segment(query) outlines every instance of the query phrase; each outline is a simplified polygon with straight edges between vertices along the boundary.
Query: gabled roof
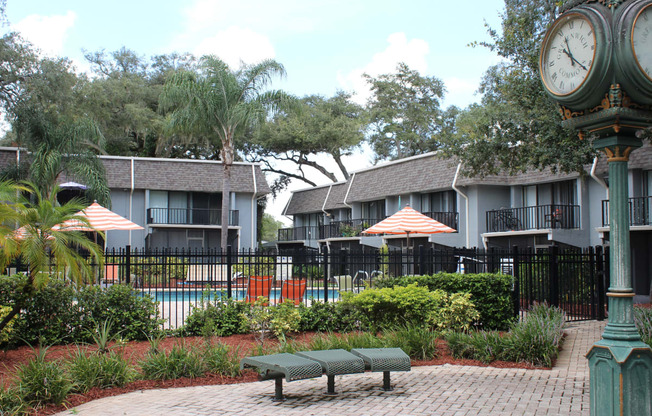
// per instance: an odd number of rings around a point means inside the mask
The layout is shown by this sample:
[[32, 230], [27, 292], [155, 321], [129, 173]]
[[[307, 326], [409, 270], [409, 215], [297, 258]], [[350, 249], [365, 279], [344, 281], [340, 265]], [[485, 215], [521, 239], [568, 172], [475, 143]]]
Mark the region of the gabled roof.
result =
[[325, 185], [309, 188], [301, 191], [293, 192], [291, 197], [282, 215], [293, 215], [301, 213], [312, 213], [321, 212], [323, 207], [331, 185]]

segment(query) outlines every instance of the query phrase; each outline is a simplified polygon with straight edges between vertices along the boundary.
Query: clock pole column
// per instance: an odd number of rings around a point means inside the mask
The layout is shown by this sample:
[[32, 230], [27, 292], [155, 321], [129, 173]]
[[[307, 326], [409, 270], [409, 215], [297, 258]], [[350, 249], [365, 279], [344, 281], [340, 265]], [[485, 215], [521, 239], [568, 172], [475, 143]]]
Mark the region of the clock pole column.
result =
[[634, 137], [616, 135], [596, 140], [593, 146], [604, 151], [608, 158], [610, 189], [609, 193], [610, 249], [610, 285], [607, 293], [609, 306], [609, 320], [601, 340], [594, 345], [587, 355], [590, 369], [590, 389], [591, 415], [652, 415], [652, 351], [648, 345], [642, 342], [633, 318], [633, 299], [634, 293], [632, 287], [629, 218], [628, 171], [629, 154], [633, 149], [641, 146], [641, 140]]

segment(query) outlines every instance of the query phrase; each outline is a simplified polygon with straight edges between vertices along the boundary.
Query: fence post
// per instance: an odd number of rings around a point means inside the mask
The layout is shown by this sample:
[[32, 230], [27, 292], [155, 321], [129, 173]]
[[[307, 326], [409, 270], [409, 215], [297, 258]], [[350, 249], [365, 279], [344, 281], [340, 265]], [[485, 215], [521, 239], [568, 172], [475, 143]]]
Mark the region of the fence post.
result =
[[126, 245], [125, 250], [126, 250], [125, 263], [126, 274], [125, 278], [125, 282], [128, 284], [132, 283], [131, 282], [130, 275], [131, 277], [131, 247], [130, 245]]
[[559, 306], [559, 281], [558, 258], [558, 246], [551, 246], [549, 250], [549, 271], [550, 281], [549, 294], [550, 302], [552, 306]]
[[232, 264], [231, 251], [232, 247], [228, 244], [226, 248], [227, 274], [227, 298], [230, 299], [232, 298], [232, 284], [231, 280], [232, 272], [231, 274], [232, 268]]
[[[591, 292], [595, 291], [597, 287], [596, 276], [596, 267], [594, 247], [588, 247], [589, 265], [589, 270], [590, 284]], [[591, 293], [590, 297], [591, 319], [597, 319], [597, 304], [598, 298], [597, 293]]]
[[327, 303], [328, 301], [328, 295], [329, 273], [329, 255], [328, 248], [325, 244], [322, 248], [322, 254], [324, 261], [324, 302]]
[[519, 270], [519, 255], [518, 248], [515, 244], [512, 249], [512, 257], [513, 259], [512, 264], [513, 286], [512, 296], [514, 312], [514, 317], [518, 319], [520, 312], [520, 284], [519, 279], [520, 275]]
[[[608, 253], [606, 250], [603, 252], [603, 246], [596, 246], [595, 250], [596, 262], [597, 290], [597, 304], [598, 302], [597, 320], [602, 321], [605, 319], [605, 269], [604, 267], [605, 263], [605, 258], [608, 258]], [[606, 269], [608, 270], [608, 266]]]

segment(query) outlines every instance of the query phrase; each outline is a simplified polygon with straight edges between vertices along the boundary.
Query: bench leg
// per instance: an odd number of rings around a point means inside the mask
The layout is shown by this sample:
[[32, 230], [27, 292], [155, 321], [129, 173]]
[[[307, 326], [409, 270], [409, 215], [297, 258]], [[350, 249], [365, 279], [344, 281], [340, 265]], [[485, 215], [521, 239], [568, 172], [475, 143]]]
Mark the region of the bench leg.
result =
[[283, 380], [282, 378], [276, 378], [275, 381], [275, 395], [273, 399], [274, 402], [280, 402], [285, 400], [283, 394], [283, 388], [282, 384]]
[[390, 384], [390, 372], [388, 371], [384, 371], [383, 374], [383, 390], [386, 391], [391, 391], [393, 390]]
[[327, 387], [327, 391], [326, 395], [337, 395], [337, 393], [335, 391], [335, 384], [334, 375], [328, 375]]

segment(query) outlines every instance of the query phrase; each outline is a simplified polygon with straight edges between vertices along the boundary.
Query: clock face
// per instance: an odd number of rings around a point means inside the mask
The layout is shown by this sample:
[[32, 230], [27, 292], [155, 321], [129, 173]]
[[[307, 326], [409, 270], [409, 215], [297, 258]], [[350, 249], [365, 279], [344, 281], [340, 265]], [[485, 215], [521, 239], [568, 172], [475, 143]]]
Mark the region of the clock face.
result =
[[646, 75], [652, 81], [652, 4], [642, 9], [635, 20], [632, 32], [632, 47], [634, 52], [634, 56], [639, 67]]
[[593, 26], [587, 18], [577, 13], [569, 13], [555, 22], [549, 31], [544, 42], [540, 62], [540, 68], [545, 87], [553, 94], [559, 96], [569, 95], [581, 87], [588, 76], [594, 63], [596, 48], [596, 39]]

